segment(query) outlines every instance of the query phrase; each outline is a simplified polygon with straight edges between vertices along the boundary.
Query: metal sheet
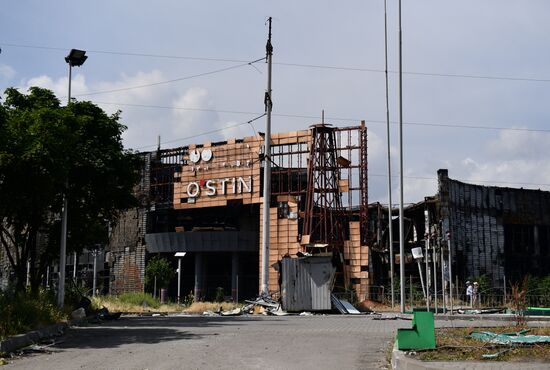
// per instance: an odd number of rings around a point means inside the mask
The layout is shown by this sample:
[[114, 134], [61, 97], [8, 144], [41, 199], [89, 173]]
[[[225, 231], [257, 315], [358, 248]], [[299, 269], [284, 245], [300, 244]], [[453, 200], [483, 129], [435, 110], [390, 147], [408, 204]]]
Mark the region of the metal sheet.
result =
[[296, 258], [283, 258], [281, 261], [281, 294], [283, 309], [290, 311], [319, 310], [331, 310], [331, 289], [335, 271], [330, 257], [314, 257]]

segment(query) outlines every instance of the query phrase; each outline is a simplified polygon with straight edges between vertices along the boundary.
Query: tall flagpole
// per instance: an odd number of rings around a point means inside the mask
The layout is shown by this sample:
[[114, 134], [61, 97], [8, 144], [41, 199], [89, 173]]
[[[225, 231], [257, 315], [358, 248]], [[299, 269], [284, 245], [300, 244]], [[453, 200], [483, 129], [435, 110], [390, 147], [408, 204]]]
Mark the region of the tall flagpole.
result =
[[398, 18], [399, 26], [399, 136], [400, 158], [399, 162], [400, 164], [400, 174], [399, 178], [400, 182], [400, 192], [399, 215], [399, 229], [400, 237], [399, 241], [400, 247], [400, 305], [401, 313], [405, 313], [405, 292], [404, 288], [405, 276], [405, 252], [404, 237], [405, 239], [404, 230], [404, 212], [403, 205], [404, 201], [403, 178], [403, 117], [402, 76], [402, 21], [401, 0], [399, 0], [399, 14]]
[[387, 139], [387, 153], [388, 175], [388, 207], [389, 255], [390, 266], [391, 304], [393, 309], [395, 304], [394, 283], [394, 262], [393, 239], [392, 210], [391, 162], [391, 150], [390, 148], [391, 144], [390, 135], [389, 104], [388, 61], [388, 48], [387, 25], [387, 0], [384, 0], [384, 22], [385, 30], [384, 28], [385, 40], [385, 77], [386, 99], [386, 117]]

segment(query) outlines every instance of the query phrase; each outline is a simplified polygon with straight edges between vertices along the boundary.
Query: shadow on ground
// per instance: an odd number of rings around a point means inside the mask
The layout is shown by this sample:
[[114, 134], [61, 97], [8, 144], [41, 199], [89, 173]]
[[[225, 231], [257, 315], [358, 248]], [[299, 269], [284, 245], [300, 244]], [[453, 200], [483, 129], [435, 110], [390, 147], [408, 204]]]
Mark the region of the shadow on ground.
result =
[[[151, 344], [175, 341], [197, 340], [209, 336], [220, 335], [215, 332], [202, 333], [194, 332], [198, 328], [202, 329], [230, 325], [238, 325], [244, 321], [255, 321], [262, 320], [262, 318], [246, 317], [188, 317], [184, 316], [168, 317], [124, 317], [114, 321], [107, 321], [99, 323], [92, 323], [81, 326], [75, 326], [69, 329], [67, 333], [52, 349], [95, 348], [115, 348], [127, 344]], [[278, 321], [276, 317], [273, 321]]]

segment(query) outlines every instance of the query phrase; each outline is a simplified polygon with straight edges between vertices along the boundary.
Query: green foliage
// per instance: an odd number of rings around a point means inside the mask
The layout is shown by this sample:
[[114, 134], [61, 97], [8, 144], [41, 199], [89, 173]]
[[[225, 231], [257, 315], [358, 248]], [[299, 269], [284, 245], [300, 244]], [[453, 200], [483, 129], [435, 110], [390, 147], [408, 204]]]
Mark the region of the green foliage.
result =
[[147, 264], [145, 270], [145, 284], [149, 290], [153, 290], [154, 286], [155, 278], [156, 276], [156, 285], [157, 289], [169, 287], [168, 286], [171, 280], [174, 276], [175, 272], [168, 261], [168, 260], [157, 255], [150, 259]]
[[217, 287], [216, 290], [215, 297], [215, 301], [218, 302], [223, 302], [225, 298], [224, 288], [222, 287]]
[[195, 299], [194, 295], [192, 291], [190, 291], [186, 296], [182, 297], [181, 304], [185, 306], [190, 306], [194, 303]]
[[58, 322], [66, 318], [63, 312], [59, 311], [55, 303], [54, 295], [47, 291], [41, 292], [36, 296], [32, 296], [24, 292], [17, 294], [10, 292], [4, 292], [0, 291], [0, 338], [22, 333]]
[[160, 300], [153, 298], [151, 294], [138, 292], [133, 292], [131, 293], [125, 293], [120, 296], [119, 300], [124, 303], [131, 304], [139, 306], [143, 306], [144, 302], [148, 307], [156, 308], [160, 307]]
[[[64, 193], [69, 201], [68, 245], [72, 251], [107, 243], [107, 224], [115, 222], [119, 212], [137, 205], [132, 189], [139, 179], [140, 159], [138, 155], [123, 149], [121, 135], [125, 128], [119, 121], [119, 114], [108, 115], [100, 108], [90, 102], [73, 101], [67, 106], [61, 106], [59, 101], [51, 91], [32, 86], [26, 95], [13, 88], [6, 89], [4, 102], [0, 106], [0, 221], [0, 243], [16, 276], [16, 284], [21, 290], [25, 279], [26, 261], [31, 261], [31, 287], [35, 293], [46, 266], [58, 257], [59, 250], [60, 222], [58, 216], [61, 212]], [[48, 241], [39, 254], [37, 248], [38, 240]]]

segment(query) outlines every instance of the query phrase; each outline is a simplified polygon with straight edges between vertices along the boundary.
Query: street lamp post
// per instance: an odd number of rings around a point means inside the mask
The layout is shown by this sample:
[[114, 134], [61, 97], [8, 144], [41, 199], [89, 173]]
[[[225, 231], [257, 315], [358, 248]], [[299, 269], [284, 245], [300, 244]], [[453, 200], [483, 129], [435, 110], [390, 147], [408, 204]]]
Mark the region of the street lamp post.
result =
[[97, 281], [97, 256], [101, 253], [99, 249], [99, 246], [98, 246], [92, 250], [92, 254], [94, 258], [93, 263], [93, 280], [92, 295], [96, 297]]
[[178, 305], [180, 303], [181, 283], [181, 258], [185, 256], [186, 254], [186, 252], [176, 252], [174, 257], [178, 257], [178, 270], [177, 268], [178, 276], [178, 280], [177, 297], [177, 301]]
[[[58, 298], [57, 302], [59, 307], [62, 308], [64, 304], [65, 286], [66, 251], [67, 228], [68, 206], [67, 189], [68, 191], [68, 180], [66, 180], [65, 187], [65, 191], [63, 195], [63, 201], [61, 233], [60, 253], [59, 272], [59, 281]], [[83, 50], [71, 49], [69, 55], [65, 57], [65, 61], [67, 62], [69, 67], [68, 84], [68, 96], [67, 105], [69, 105], [71, 100], [71, 90], [72, 68], [74, 66], [81, 66], [86, 60], [88, 58]]]

